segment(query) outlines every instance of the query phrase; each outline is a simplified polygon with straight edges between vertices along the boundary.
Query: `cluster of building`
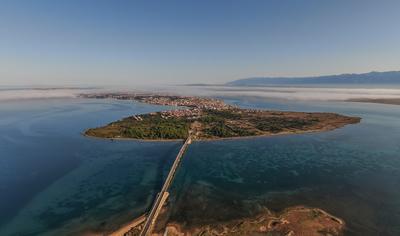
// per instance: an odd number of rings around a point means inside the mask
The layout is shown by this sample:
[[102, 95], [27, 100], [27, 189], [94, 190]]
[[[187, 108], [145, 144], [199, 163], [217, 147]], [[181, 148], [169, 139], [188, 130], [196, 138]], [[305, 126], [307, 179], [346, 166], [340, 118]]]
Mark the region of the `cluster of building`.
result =
[[138, 121], [142, 121], [144, 119], [140, 116], [138, 115], [134, 115], [130, 117]]
[[80, 97], [88, 98], [101, 99], [110, 99], [127, 100], [134, 100], [135, 94], [115, 93], [96, 93], [92, 94], [81, 94]]
[[189, 97], [171, 96], [167, 96], [157, 95], [155, 96], [138, 96], [133, 99], [136, 100], [147, 103], [151, 104], [171, 106], [184, 106], [193, 108], [204, 109], [211, 109], [215, 110], [228, 109], [232, 107], [224, 103], [223, 101], [215, 99], [198, 97]]
[[195, 108], [191, 108], [193, 109], [182, 109], [166, 111], [161, 112], [161, 117], [164, 119], [175, 118], [184, 117], [187, 119], [192, 119], [192, 120], [200, 118], [202, 114], [201, 109]]
[[150, 104], [172, 106], [184, 106], [192, 108], [204, 109], [219, 110], [229, 109], [233, 106], [226, 104], [220, 100], [210, 98], [196, 97], [173, 96], [167, 95], [159, 95], [145, 94], [123, 93], [105, 93], [101, 94], [87, 94], [81, 96], [88, 98], [110, 98], [122, 100], [133, 100]]

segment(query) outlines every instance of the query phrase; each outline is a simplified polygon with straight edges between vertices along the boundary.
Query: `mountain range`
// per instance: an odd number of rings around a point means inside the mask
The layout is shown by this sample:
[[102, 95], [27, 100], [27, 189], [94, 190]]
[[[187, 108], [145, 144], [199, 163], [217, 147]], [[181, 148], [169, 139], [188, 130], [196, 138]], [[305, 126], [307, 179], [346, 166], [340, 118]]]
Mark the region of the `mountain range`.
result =
[[284, 85], [317, 84], [400, 84], [400, 71], [390, 71], [386, 72], [374, 72], [358, 74], [347, 74], [331, 75], [321, 76], [299, 77], [256, 77], [240, 79], [226, 83], [225, 85], [232, 86], [256, 86], [279, 85]]

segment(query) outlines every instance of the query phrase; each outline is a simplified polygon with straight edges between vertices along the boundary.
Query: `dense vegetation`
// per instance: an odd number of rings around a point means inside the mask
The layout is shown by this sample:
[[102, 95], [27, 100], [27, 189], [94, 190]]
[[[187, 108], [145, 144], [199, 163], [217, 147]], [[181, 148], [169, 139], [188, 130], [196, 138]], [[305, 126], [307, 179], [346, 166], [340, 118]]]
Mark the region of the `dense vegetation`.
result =
[[290, 118], [280, 117], [270, 117], [266, 119], [259, 119], [252, 121], [256, 124], [256, 128], [262, 131], [270, 132], [273, 133], [277, 133], [282, 131], [286, 129], [301, 129], [307, 126], [310, 126], [318, 122], [318, 119], [307, 120], [301, 119]]
[[144, 139], [142, 138], [157, 139], [185, 139], [188, 135], [189, 127], [189, 123], [185, 119], [171, 118], [167, 120], [162, 118], [158, 115], [149, 115], [145, 116], [142, 116], [144, 120], [140, 121], [127, 122], [127, 124], [122, 124], [123, 129], [123, 137], [135, 138]]
[[230, 127], [222, 122], [220, 123], [216, 123], [212, 124], [210, 128], [206, 128], [203, 132], [207, 135], [205, 136], [225, 137], [234, 137], [247, 136], [251, 136], [257, 134], [254, 131], [238, 127]]
[[249, 136], [257, 134], [255, 133], [257, 132], [241, 127], [227, 124], [227, 121], [237, 121], [242, 119], [242, 115], [229, 110], [220, 111], [216, 110], [208, 110], [204, 116], [199, 120], [202, 122], [208, 126], [208, 127], [204, 129], [204, 133], [206, 136], [225, 137]]
[[112, 123], [104, 128], [100, 128], [88, 130], [86, 134], [92, 135], [111, 138], [121, 137], [126, 138], [149, 139], [183, 139], [187, 137], [190, 125], [188, 121], [182, 118], [181, 119], [175, 118], [166, 119], [162, 119], [160, 115], [142, 115], [142, 120], [137, 120], [131, 117]]

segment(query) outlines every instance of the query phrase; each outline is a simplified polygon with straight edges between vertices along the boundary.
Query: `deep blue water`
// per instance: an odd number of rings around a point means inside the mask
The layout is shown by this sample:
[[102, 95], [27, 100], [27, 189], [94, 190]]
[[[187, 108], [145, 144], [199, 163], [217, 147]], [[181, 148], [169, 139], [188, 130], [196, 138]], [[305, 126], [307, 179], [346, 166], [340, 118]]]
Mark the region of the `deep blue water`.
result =
[[[299, 204], [322, 208], [347, 221], [348, 235], [400, 235], [400, 106], [356, 103], [328, 103], [280, 102], [255, 98], [227, 99], [227, 102], [245, 107], [286, 110], [311, 111], [329, 111], [363, 117], [361, 124], [347, 126], [330, 132], [224, 141], [200, 142], [193, 143], [186, 154], [171, 191], [172, 211], [170, 218], [191, 225], [227, 220], [252, 215], [264, 207], [277, 211]], [[102, 140], [83, 137], [80, 133], [87, 128], [101, 125], [131, 114], [160, 110], [165, 108], [123, 101], [68, 99], [3, 102], [0, 107], [0, 235], [39, 235], [49, 234], [72, 235], [86, 231], [107, 229], [112, 228], [144, 212], [160, 187], [171, 163], [180, 146], [178, 142], [159, 143]]]

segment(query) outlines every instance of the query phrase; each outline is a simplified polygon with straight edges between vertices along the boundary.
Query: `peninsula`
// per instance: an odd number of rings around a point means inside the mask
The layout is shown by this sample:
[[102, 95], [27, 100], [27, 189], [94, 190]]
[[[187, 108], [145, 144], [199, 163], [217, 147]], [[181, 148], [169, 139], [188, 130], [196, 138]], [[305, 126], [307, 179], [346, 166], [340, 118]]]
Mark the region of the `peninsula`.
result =
[[145, 94], [115, 93], [103, 93], [101, 94], [85, 94], [80, 96], [87, 98], [94, 98], [101, 99], [108, 98], [124, 100], [131, 100], [150, 104], [172, 106], [172, 110], [130, 116], [111, 123], [102, 127], [92, 128], [85, 131], [85, 135], [94, 137], [116, 139], [168, 140], [173, 140], [186, 139], [190, 131], [194, 140], [206, 140], [260, 136], [268, 136], [282, 134], [288, 134], [325, 131], [340, 128], [348, 124], [354, 124], [360, 122], [360, 118], [341, 115], [333, 113], [274, 111], [267, 110], [245, 109], [226, 104], [221, 100], [209, 98], [181, 96]]

